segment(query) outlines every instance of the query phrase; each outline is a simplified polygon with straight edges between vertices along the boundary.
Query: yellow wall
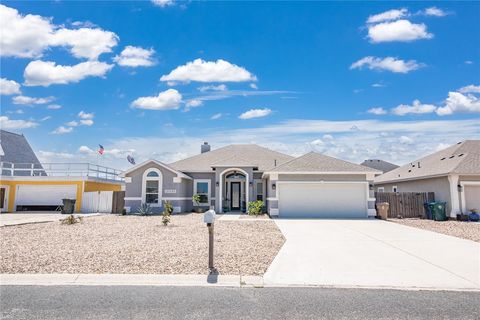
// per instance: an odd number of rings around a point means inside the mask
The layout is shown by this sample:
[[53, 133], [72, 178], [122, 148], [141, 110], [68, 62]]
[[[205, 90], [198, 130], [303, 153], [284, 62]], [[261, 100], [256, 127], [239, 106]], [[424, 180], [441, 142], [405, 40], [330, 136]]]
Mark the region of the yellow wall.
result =
[[76, 194], [77, 192], [76, 198], [75, 211], [80, 212], [82, 200], [83, 190], [83, 181], [57, 181], [53, 180], [47, 181], [32, 181], [10, 180], [12, 181], [5, 180], [1, 180], [0, 184], [9, 186], [8, 195], [8, 212], [14, 212], [15, 210], [14, 206], [15, 202], [16, 192], [18, 186], [21, 185], [76, 185], [77, 189], [76, 190]]
[[85, 184], [84, 188], [84, 192], [99, 191], [121, 191], [121, 185], [119, 184], [107, 183], [88, 181], [86, 181]]
[[121, 191], [121, 185], [117, 183], [105, 183], [89, 181], [67, 181], [63, 180], [59, 181], [53, 180], [46, 181], [10, 180], [1, 180], [0, 185], [4, 185], [9, 186], [8, 195], [8, 212], [14, 212], [16, 208], [14, 208], [17, 186], [20, 185], [76, 185], [77, 189], [76, 193], [77, 193], [76, 197], [75, 212], [80, 212], [81, 208], [83, 192], [100, 191]]

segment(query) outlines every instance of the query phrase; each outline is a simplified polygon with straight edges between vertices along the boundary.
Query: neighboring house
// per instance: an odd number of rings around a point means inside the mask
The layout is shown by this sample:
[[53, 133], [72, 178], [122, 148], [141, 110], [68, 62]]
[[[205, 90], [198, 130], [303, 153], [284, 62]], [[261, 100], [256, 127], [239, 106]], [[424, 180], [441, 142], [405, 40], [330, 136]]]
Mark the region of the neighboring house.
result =
[[447, 202], [447, 213], [452, 217], [461, 212], [466, 213], [471, 209], [480, 209], [480, 140], [466, 140], [450, 147], [427, 156], [379, 176], [375, 178], [375, 187], [376, 191], [393, 192], [434, 192], [436, 201], [442, 201]]
[[[76, 199], [75, 211], [80, 212], [86, 200], [92, 200], [91, 192], [112, 191], [121, 191], [123, 183], [118, 176], [120, 172], [113, 169], [86, 163], [61, 163], [41, 164], [24, 136], [16, 133], [0, 130], [0, 212], [11, 212], [29, 210], [41, 211], [46, 210], [54, 210], [62, 203], [62, 198]], [[91, 203], [86, 203], [91, 207]]]
[[263, 201], [270, 215], [284, 217], [331, 217], [335, 218], [352, 217], [362, 218], [375, 214], [372, 184], [375, 175], [378, 171], [366, 167], [312, 152], [297, 158], [256, 145], [231, 145], [210, 151], [210, 146], [205, 143], [201, 149], [201, 154], [169, 164], [165, 164], [155, 160], [149, 160], [135, 166], [121, 174], [125, 177], [126, 189], [125, 204], [128, 211], [135, 212], [142, 203], [149, 203], [157, 213], [162, 210], [163, 201], [169, 201], [173, 204], [175, 212], [189, 212], [196, 206], [191, 199], [194, 194], [199, 194], [201, 199], [200, 205], [204, 210], [213, 207], [218, 212], [245, 212], [250, 201], [258, 200]]
[[389, 162], [383, 160], [377, 159], [368, 159], [361, 163], [361, 165], [381, 171], [383, 173], [385, 173], [395, 169], [399, 167], [399, 166]]

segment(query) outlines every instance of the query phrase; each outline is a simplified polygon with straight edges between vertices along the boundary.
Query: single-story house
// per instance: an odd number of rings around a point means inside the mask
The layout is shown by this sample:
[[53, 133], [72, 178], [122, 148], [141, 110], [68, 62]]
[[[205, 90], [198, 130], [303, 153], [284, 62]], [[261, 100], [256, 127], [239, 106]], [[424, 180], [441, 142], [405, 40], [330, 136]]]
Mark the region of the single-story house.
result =
[[0, 212], [37, 211], [54, 210], [60, 206], [64, 198], [76, 200], [75, 211], [80, 212], [90, 205], [89, 200], [100, 193], [119, 191], [123, 189], [123, 181], [118, 177], [119, 171], [111, 168], [85, 163], [61, 163], [41, 164], [24, 135], [2, 130], [0, 130]]
[[199, 205], [204, 209], [212, 207], [218, 212], [245, 212], [249, 202], [256, 200], [263, 201], [266, 209], [270, 215], [284, 217], [301, 217], [364, 218], [375, 215], [372, 180], [379, 171], [356, 164], [312, 152], [297, 158], [253, 144], [237, 145], [230, 145], [214, 150], [206, 143], [201, 146], [200, 154], [168, 164], [153, 160], [149, 160], [134, 166], [122, 174], [126, 184], [125, 204], [127, 211], [134, 212], [144, 203], [148, 203], [157, 212], [162, 211], [163, 201], [171, 201], [175, 212], [189, 212], [197, 205], [192, 200], [192, 196], [198, 194], [201, 200]]
[[480, 140], [466, 140], [440, 151], [434, 153], [376, 177], [375, 180], [375, 188], [377, 192], [435, 192], [435, 201], [442, 201], [447, 203], [447, 214], [451, 217], [455, 217], [459, 213], [467, 213], [472, 209], [480, 209]]

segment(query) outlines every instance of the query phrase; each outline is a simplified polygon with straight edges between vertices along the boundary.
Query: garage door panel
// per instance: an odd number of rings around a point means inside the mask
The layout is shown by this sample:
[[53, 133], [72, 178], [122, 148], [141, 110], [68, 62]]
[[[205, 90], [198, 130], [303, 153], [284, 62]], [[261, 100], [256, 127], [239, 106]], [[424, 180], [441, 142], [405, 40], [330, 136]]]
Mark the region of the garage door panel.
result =
[[20, 185], [17, 190], [16, 201], [16, 206], [44, 206], [61, 205], [64, 198], [71, 199], [76, 199], [76, 185]]
[[466, 210], [468, 211], [472, 209], [480, 209], [480, 185], [472, 185], [468, 186], [468, 185], [464, 187], [465, 197]]
[[317, 218], [363, 218], [367, 217], [367, 213], [366, 184], [362, 183], [279, 183], [279, 217]]

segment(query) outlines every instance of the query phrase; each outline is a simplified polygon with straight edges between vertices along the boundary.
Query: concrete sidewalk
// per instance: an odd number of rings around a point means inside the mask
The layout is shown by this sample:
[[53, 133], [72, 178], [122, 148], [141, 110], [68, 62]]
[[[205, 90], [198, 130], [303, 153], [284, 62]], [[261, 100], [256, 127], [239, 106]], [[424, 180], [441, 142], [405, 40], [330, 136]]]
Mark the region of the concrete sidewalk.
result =
[[144, 285], [153, 286], [210, 286], [233, 287], [261, 287], [263, 284], [263, 278], [258, 276], [222, 275], [163, 275], [141, 274], [0, 274], [0, 285], [50, 285], [54, 286], [63, 285], [98, 285], [103, 286], [122, 285], [133, 285], [140, 286]]

